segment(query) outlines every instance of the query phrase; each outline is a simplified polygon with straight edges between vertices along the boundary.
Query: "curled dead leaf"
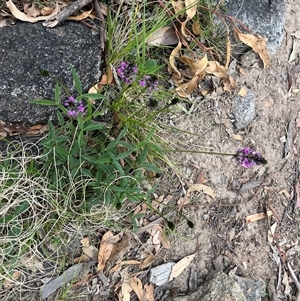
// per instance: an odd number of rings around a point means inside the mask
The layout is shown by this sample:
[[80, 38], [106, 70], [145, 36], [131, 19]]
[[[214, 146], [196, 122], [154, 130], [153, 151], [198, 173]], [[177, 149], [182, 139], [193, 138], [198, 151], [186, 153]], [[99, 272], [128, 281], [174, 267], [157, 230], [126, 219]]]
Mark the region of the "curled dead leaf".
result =
[[51, 18], [59, 12], [59, 6], [57, 3], [54, 10], [51, 14], [47, 16], [31, 17], [20, 11], [15, 5], [12, 1], [13, 0], [10, 0], [6, 1], [6, 6], [7, 6], [14, 17], [19, 20], [32, 23], [35, 23], [42, 20], [47, 20]]
[[263, 62], [264, 68], [269, 68], [271, 64], [271, 63], [266, 43], [267, 39], [262, 37], [259, 35], [256, 36], [251, 34], [243, 34], [238, 28], [234, 28], [235, 35], [240, 41], [249, 46], [258, 54]]
[[173, 45], [178, 44], [178, 40], [179, 41], [175, 30], [173, 26], [168, 26], [166, 27], [162, 27], [158, 29], [150, 35], [146, 41], [147, 44], [151, 46], [161, 46], [165, 45], [165, 46], [169, 45]]
[[178, 277], [183, 271], [191, 262], [194, 258], [195, 258], [196, 254], [195, 252], [194, 254], [187, 256], [183, 258], [178, 262], [172, 266], [171, 273], [169, 277], [169, 281], [173, 280], [173, 279]]
[[92, 9], [88, 11], [87, 11], [75, 16], [70, 16], [66, 19], [69, 20], [80, 21], [85, 19], [89, 17], [89, 18], [93, 20], [96, 17], [92, 14], [93, 9]]
[[199, 192], [203, 192], [203, 193], [208, 195], [212, 197], [213, 198], [215, 198], [215, 193], [213, 189], [206, 185], [202, 184], [194, 184], [189, 187], [187, 192], [187, 196], [190, 197], [192, 192], [196, 191]]
[[183, 0], [179, 0], [177, 1], [172, 1], [171, 4], [174, 10], [175, 14], [183, 15], [184, 9], [184, 2]]
[[98, 254], [98, 263], [97, 272], [100, 272], [104, 270], [106, 263], [110, 256], [113, 248], [113, 243], [107, 242], [109, 238], [111, 238], [113, 237], [113, 233], [111, 231], [107, 231], [103, 236], [101, 242]]
[[192, 19], [195, 15], [197, 11], [197, 5], [198, 1], [196, 0], [185, 0], [186, 13], [188, 18], [188, 19]]
[[35, 17], [34, 18], [40, 15], [41, 15], [41, 10], [37, 3], [33, 3], [35, 2], [31, 3], [25, 3], [24, 6], [24, 11], [27, 15], [27, 16], [31, 17]]
[[169, 70], [168, 70], [170, 74], [174, 72], [176, 73], [176, 78], [181, 79], [182, 75], [181, 74], [175, 65], [175, 58], [179, 56], [179, 51], [181, 50], [182, 44], [179, 40], [177, 47], [173, 49], [169, 58]]

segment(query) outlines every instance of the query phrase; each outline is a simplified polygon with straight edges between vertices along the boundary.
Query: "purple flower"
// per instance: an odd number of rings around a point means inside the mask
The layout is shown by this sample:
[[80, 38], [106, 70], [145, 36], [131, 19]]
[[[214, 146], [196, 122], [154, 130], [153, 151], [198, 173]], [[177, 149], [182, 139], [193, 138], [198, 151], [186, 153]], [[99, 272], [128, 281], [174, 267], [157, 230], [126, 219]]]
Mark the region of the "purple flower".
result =
[[139, 83], [141, 87], [146, 87], [149, 93], [150, 92], [157, 91], [158, 89], [158, 82], [155, 77], [146, 75], [146, 76], [143, 77], [143, 79], [141, 79]]
[[122, 61], [120, 64], [119, 68], [117, 69], [117, 73], [120, 78], [127, 84], [131, 84], [135, 79], [137, 75], [138, 71], [137, 66], [131, 63]]
[[252, 149], [245, 147], [247, 148], [240, 148], [238, 149], [236, 154], [235, 157], [238, 161], [244, 168], [248, 168], [255, 165], [260, 165], [265, 164], [267, 163], [266, 159], [263, 158], [261, 154]]
[[82, 101], [77, 100], [72, 96], [71, 96], [64, 102], [64, 106], [68, 109], [68, 115], [72, 117], [77, 117], [79, 113], [84, 113], [84, 105]]

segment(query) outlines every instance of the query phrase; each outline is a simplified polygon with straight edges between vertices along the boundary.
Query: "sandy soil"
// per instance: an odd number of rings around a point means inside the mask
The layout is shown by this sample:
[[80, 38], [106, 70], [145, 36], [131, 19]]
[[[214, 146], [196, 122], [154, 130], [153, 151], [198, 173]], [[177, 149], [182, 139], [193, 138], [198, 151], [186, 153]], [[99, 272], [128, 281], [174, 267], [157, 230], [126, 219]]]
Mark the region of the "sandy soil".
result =
[[[277, 285], [279, 267], [274, 258], [279, 258], [279, 249], [282, 253], [282, 257], [290, 263], [296, 275], [300, 275], [299, 244], [299, 223], [300, 219], [299, 208], [294, 210], [295, 183], [299, 183], [299, 159], [300, 95], [298, 91], [300, 78], [299, 57], [289, 63], [289, 59], [293, 46], [293, 34], [299, 38], [300, 28], [299, 24], [300, 8], [297, 1], [291, 0], [286, 2], [286, 23], [283, 43], [277, 53], [271, 57], [272, 65], [270, 69], [263, 70], [258, 60], [243, 67], [245, 71], [243, 75], [237, 72], [234, 77], [240, 87], [245, 86], [256, 95], [256, 117], [248, 127], [241, 131], [236, 131], [232, 124], [234, 120], [231, 112], [233, 103], [232, 97], [213, 95], [210, 99], [198, 103], [189, 118], [179, 118], [173, 121], [177, 127], [186, 131], [197, 133], [198, 137], [180, 134], [174, 137], [180, 141], [186, 141], [186, 149], [195, 150], [208, 150], [233, 153], [240, 147], [250, 146], [262, 153], [268, 161], [268, 165], [247, 169], [243, 169], [227, 157], [211, 156], [200, 154], [174, 154], [174, 161], [182, 169], [181, 180], [185, 182], [185, 189], [197, 181], [198, 174], [202, 173], [207, 180], [206, 186], [212, 187], [216, 194], [214, 201], [202, 193], [194, 193], [192, 203], [184, 207], [183, 211], [195, 224], [195, 229], [189, 229], [185, 223], [177, 229], [178, 233], [174, 237], [171, 250], [162, 255], [162, 261], [177, 260], [196, 251], [198, 245], [196, 258], [182, 275], [168, 286], [183, 292], [188, 291], [188, 281], [191, 271], [196, 271], [198, 275], [198, 283], [202, 283], [213, 268], [228, 270], [237, 267], [236, 274], [256, 279], [261, 279], [268, 283], [273, 281]], [[268, 220], [264, 219], [246, 224], [245, 217], [256, 213], [263, 212], [268, 209], [274, 214], [269, 219], [269, 224], [277, 223], [274, 241], [270, 244], [268, 240]], [[168, 184], [165, 190], [166, 195], [173, 191], [173, 196], [177, 201], [183, 194], [182, 183], [171, 175], [165, 179]], [[289, 276], [290, 293], [284, 293], [287, 286], [281, 283], [276, 292], [279, 300], [290, 300], [295, 294], [295, 286]], [[283, 140], [289, 131], [289, 152], [284, 155], [285, 144]], [[213, 260], [221, 255], [222, 261]], [[241, 135], [242, 140], [238, 140], [235, 135]], [[287, 126], [291, 121], [290, 131]]]

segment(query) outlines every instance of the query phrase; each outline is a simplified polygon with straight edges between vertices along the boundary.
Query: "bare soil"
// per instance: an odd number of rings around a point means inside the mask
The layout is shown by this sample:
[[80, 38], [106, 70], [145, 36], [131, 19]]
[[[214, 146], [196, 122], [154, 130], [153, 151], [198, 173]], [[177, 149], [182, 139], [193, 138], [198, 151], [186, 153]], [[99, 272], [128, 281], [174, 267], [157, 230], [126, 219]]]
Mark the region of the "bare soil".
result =
[[[286, 23], [283, 43], [275, 55], [271, 56], [272, 63], [271, 68], [262, 70], [260, 61], [240, 62], [245, 74], [236, 71], [234, 77], [240, 87], [245, 86], [256, 95], [256, 117], [244, 130], [236, 131], [233, 125], [234, 118], [231, 113], [233, 103], [232, 96], [215, 95], [199, 103], [194, 99], [196, 109], [189, 115], [171, 121], [179, 128], [187, 132], [197, 133], [198, 137], [184, 134], [176, 135], [172, 139], [186, 142], [186, 150], [214, 151], [233, 153], [240, 147], [250, 146], [262, 153], [268, 161], [268, 165], [246, 169], [239, 166], [227, 157], [214, 156], [192, 153], [177, 154], [173, 156], [174, 163], [182, 169], [180, 182], [173, 174], [165, 178], [164, 189], [165, 194], [172, 192], [174, 198], [178, 200], [192, 183], [196, 183], [198, 177], [201, 172], [207, 180], [206, 186], [212, 187], [216, 194], [214, 201], [204, 194], [195, 193], [192, 203], [183, 207], [183, 213], [196, 224], [192, 230], [184, 223], [179, 227], [172, 240], [172, 249], [161, 255], [161, 260], [166, 262], [180, 259], [197, 251], [196, 257], [185, 272], [166, 287], [176, 288], [181, 292], [188, 292], [188, 281], [192, 271], [197, 271], [198, 283], [202, 283], [211, 270], [218, 269], [229, 270], [237, 266], [236, 274], [255, 279], [262, 279], [269, 286], [269, 296], [275, 287], [279, 288], [275, 293], [279, 300], [291, 300], [296, 293], [294, 284], [289, 275], [288, 282], [292, 289], [289, 293], [288, 286], [277, 280], [282, 278], [284, 267], [280, 273], [275, 258], [279, 259], [279, 250], [283, 260], [290, 263], [296, 275], [300, 276], [299, 243], [300, 237], [299, 230], [300, 215], [299, 208], [295, 209], [295, 197], [299, 197], [297, 190], [299, 186], [299, 158], [300, 96], [299, 91], [300, 76], [299, 57], [289, 63], [294, 41], [300, 37], [300, 29], [298, 20], [300, 16], [300, 8], [296, 0], [288, 0], [286, 4]], [[246, 223], [245, 217], [271, 209], [273, 215], [258, 221]], [[276, 222], [276, 231], [272, 247], [268, 241], [268, 229]], [[277, 300], [270, 297], [266, 295], [265, 300]], [[290, 148], [284, 152], [286, 143]], [[282, 140], [288, 136], [288, 142]], [[242, 140], [238, 137], [233, 135], [241, 135]]]

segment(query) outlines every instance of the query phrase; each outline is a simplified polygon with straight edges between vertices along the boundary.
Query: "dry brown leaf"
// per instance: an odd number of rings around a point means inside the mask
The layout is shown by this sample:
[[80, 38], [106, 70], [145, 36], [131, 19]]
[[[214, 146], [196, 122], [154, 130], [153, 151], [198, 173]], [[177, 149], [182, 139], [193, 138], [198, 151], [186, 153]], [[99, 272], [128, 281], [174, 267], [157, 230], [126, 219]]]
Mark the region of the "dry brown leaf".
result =
[[201, 74], [204, 78], [204, 74], [202, 74], [206, 68], [208, 63], [207, 55], [206, 54], [199, 60], [195, 60], [190, 58], [186, 56], [182, 56], [179, 58], [181, 62], [182, 62], [189, 67], [193, 75], [201, 76], [199, 75]]
[[228, 69], [230, 61], [231, 55], [231, 43], [229, 38], [229, 34], [227, 34], [226, 37], [226, 59], [225, 68]]
[[188, 19], [192, 19], [195, 15], [197, 11], [197, 2], [199, 1], [195, 0], [185, 0], [186, 13], [188, 18]]
[[203, 33], [202, 29], [201, 28], [200, 24], [197, 20], [196, 22], [193, 22], [192, 26], [192, 30], [195, 35], [199, 35]]
[[236, 140], [241, 141], [243, 140], [243, 136], [239, 134], [234, 134], [230, 137]]
[[82, 256], [76, 257], [73, 261], [74, 265], [75, 264], [83, 262], [87, 262], [91, 260], [92, 259], [88, 256], [84, 254], [80, 255]]
[[34, 272], [38, 271], [43, 272], [45, 271], [45, 269], [42, 263], [38, 257], [34, 255], [25, 255], [20, 258], [20, 263], [26, 267], [28, 269], [29, 269]]
[[41, 9], [41, 13], [43, 16], [47, 16], [51, 14], [52, 14], [52, 13], [54, 9], [51, 7], [43, 7], [42, 11]]
[[266, 44], [267, 39], [262, 37], [259, 35], [256, 36], [251, 34], [243, 34], [238, 28], [234, 28], [235, 33], [239, 40], [245, 44], [249, 46], [259, 55], [263, 62], [264, 68], [269, 68], [271, 63], [269, 55]]
[[113, 243], [107, 243], [107, 241], [108, 239], [113, 237], [113, 234], [110, 230], [103, 235], [100, 246], [98, 254], [98, 264], [97, 271], [98, 273], [102, 271], [105, 267], [105, 265], [111, 254], [113, 247]]
[[147, 44], [151, 46], [165, 46], [178, 44], [178, 40], [179, 41], [175, 30], [173, 26], [168, 26], [166, 27], [162, 27], [157, 30], [150, 35], [146, 41]]
[[44, 133], [48, 131], [48, 125], [35, 125], [37, 126], [33, 126], [29, 127], [27, 131], [26, 130], [26, 135], [39, 135]]
[[58, 4], [56, 4], [56, 6], [54, 10], [51, 14], [47, 16], [31, 17], [28, 16], [24, 13], [19, 10], [18, 9], [12, 1], [13, 0], [9, 0], [5, 2], [10, 11], [16, 19], [23, 21], [29, 22], [31, 23], [35, 23], [42, 20], [47, 20], [51, 18], [58, 13], [60, 9]]
[[245, 220], [247, 224], [248, 223], [251, 223], [267, 217], [267, 215], [270, 216], [273, 214], [271, 210], [268, 210], [266, 216], [265, 212], [262, 212], [247, 216]]
[[150, 266], [154, 261], [155, 259], [155, 257], [151, 252], [144, 260], [140, 265], [140, 267], [139, 265], [140, 269], [143, 269]]
[[274, 239], [274, 237], [277, 225], [277, 222], [276, 222], [272, 225], [271, 225], [269, 230], [268, 231], [268, 241], [271, 245], [273, 243]]
[[114, 266], [112, 269], [110, 269], [109, 273], [113, 273], [122, 267], [122, 266], [127, 265], [132, 265], [141, 264], [141, 262], [137, 260], [126, 260], [128, 261], [123, 261]]
[[41, 15], [41, 10], [38, 5], [39, 4], [32, 2], [34, 3], [27, 3], [23, 5], [24, 9], [24, 11], [27, 15], [27, 16], [31, 17], [35, 17], [34, 18], [40, 15]]
[[139, 300], [140, 301], [145, 301], [145, 292], [143, 288], [143, 286], [141, 280], [136, 277], [134, 277], [130, 279], [130, 286], [137, 296]]
[[175, 89], [177, 93], [180, 97], [187, 98], [191, 92], [197, 89], [198, 87], [199, 78], [198, 76], [194, 76], [190, 81], [186, 83], [181, 85]]
[[230, 76], [229, 77], [229, 81], [231, 86], [235, 91], [237, 88], [237, 86], [234, 79]]
[[[179, 41], [178, 45], [173, 50], [169, 58], [169, 66], [170, 68], [167, 68], [170, 70], [168, 70], [170, 74], [174, 72], [173, 71], [177, 74], [176, 78], [179, 79], [181, 79], [181, 74], [175, 65], [175, 58], [179, 56], [179, 52], [181, 49], [182, 45], [183, 44]], [[171, 68], [171, 71], [170, 69]]]
[[183, 0], [179, 0], [177, 1], [172, 1], [171, 4], [174, 10], [175, 14], [183, 15], [184, 9], [184, 2]]
[[91, 258], [94, 258], [96, 254], [97, 250], [94, 246], [90, 245], [90, 242], [88, 237], [86, 237], [81, 240], [81, 241], [83, 253], [87, 256]]
[[130, 285], [130, 278], [128, 274], [127, 269], [124, 273], [122, 287], [121, 285], [122, 301], [130, 301], [130, 293], [132, 290], [131, 286]]
[[241, 88], [238, 94], [239, 96], [244, 97], [247, 95], [248, 91], [248, 89], [244, 86], [242, 87]]
[[195, 252], [194, 254], [187, 256], [183, 258], [178, 262], [176, 264], [172, 266], [171, 273], [169, 277], [169, 281], [170, 281], [179, 276], [183, 271], [191, 262], [194, 258], [195, 258], [196, 254]]
[[127, 247], [129, 242], [129, 238], [126, 234], [121, 241], [115, 244], [114, 243], [113, 249], [111, 253], [111, 255], [108, 261], [111, 265], [113, 263], [120, 258], [127, 252]]
[[160, 241], [162, 245], [165, 249], [171, 249], [171, 245], [169, 240], [168, 239], [167, 235], [165, 231], [162, 231], [160, 234]]
[[208, 61], [207, 66], [205, 69], [205, 72], [209, 74], [212, 74], [220, 78], [229, 78], [228, 71], [226, 67], [219, 64], [218, 62], [214, 61]]
[[154, 298], [154, 286], [151, 282], [151, 284], [146, 284], [144, 285], [145, 293], [147, 301], [152, 301], [156, 300]]
[[187, 195], [189, 197], [190, 197], [192, 192], [196, 191], [199, 192], [203, 192], [203, 193], [208, 195], [213, 198], [215, 198], [215, 193], [213, 189], [208, 186], [207, 186], [203, 184], [193, 184], [188, 188]]
[[66, 19], [69, 20], [80, 21], [85, 19], [89, 17], [93, 20], [96, 17], [90, 13], [94, 10], [92, 9], [88, 11], [87, 11], [75, 16], [70, 16]]
[[195, 184], [204, 184], [208, 181], [207, 180], [205, 177], [205, 173], [202, 171], [198, 174]]
[[19, 271], [14, 271], [12, 275], [12, 279], [5, 279], [5, 281], [3, 283], [4, 286], [8, 286], [13, 284], [15, 282], [13, 281], [17, 279], [21, 276], [21, 272]]

